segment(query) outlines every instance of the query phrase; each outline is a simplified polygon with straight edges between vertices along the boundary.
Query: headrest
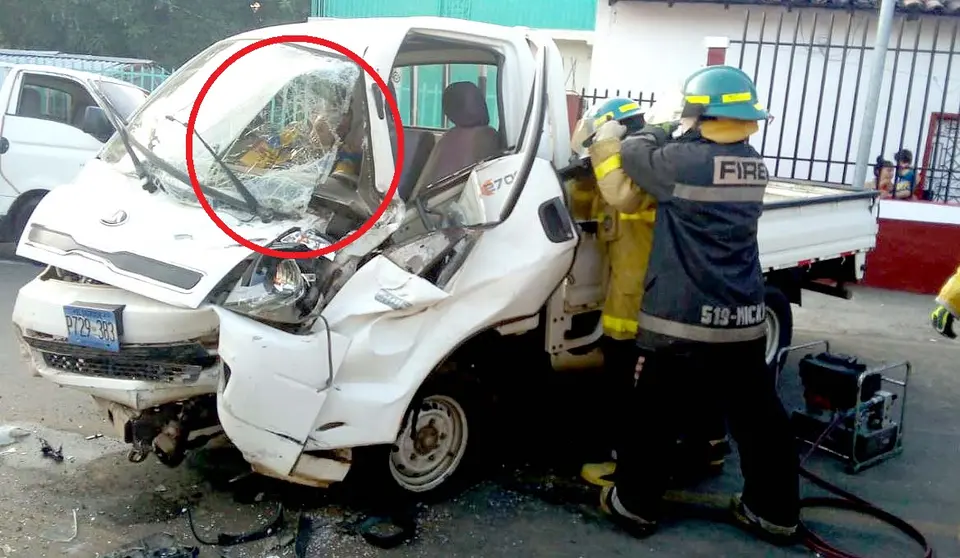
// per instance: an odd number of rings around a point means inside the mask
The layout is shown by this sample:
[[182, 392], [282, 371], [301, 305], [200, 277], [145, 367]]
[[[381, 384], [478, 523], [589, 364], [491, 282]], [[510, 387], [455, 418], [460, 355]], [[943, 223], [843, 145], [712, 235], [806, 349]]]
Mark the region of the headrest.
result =
[[473, 82], [463, 82], [451, 83], [443, 92], [442, 102], [444, 114], [458, 127], [477, 127], [489, 125], [489, 115], [486, 100], [483, 93]]
[[29, 88], [24, 88], [21, 92], [21, 102], [31, 102], [39, 105], [41, 101], [41, 96], [39, 92], [35, 89]]

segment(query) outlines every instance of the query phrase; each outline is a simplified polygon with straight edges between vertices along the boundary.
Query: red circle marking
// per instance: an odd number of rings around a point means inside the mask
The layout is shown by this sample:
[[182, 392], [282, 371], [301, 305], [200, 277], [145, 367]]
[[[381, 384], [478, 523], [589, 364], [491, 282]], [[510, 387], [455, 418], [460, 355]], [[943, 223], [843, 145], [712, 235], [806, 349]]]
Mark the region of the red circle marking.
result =
[[[260, 254], [277, 258], [305, 259], [319, 257], [344, 248], [355, 241], [372, 228], [379, 218], [383, 215], [396, 192], [401, 172], [404, 149], [403, 130], [398, 105], [387, 85], [372, 67], [357, 54], [345, 47], [332, 41], [306, 35], [282, 35], [257, 41], [239, 50], [222, 63], [204, 83], [192, 107], [187, 124], [185, 138], [187, 171], [195, 194], [204, 211], [217, 226], [229, 236], [240, 244]], [[360, 66], [375, 82], [380, 89], [391, 112], [397, 132], [397, 150], [391, 184], [383, 200], [373, 215], [356, 231], [331, 245], [316, 250], [304, 252], [288, 252], [271, 249], [254, 243], [237, 233], [222, 221], [212, 208], [202, 191], [196, 174], [192, 152], [195, 125], [200, 106], [216, 79], [220, 77], [228, 67], [247, 54], [266, 46], [290, 42], [308, 43], [330, 48], [349, 58]]]

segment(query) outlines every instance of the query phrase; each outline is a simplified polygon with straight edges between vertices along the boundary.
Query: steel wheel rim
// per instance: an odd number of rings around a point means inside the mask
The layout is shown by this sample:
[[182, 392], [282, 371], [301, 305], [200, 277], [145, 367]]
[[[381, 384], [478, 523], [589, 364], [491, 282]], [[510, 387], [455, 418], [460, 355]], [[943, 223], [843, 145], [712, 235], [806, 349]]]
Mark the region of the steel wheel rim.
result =
[[454, 399], [444, 395], [435, 395], [423, 399], [417, 418], [416, 435], [412, 435], [413, 427], [411, 416], [393, 447], [389, 459], [390, 472], [396, 483], [407, 491], [419, 493], [433, 490], [448, 480], [458, 468], [466, 452], [469, 435], [467, 419], [462, 406]]
[[776, 313], [768, 310], [766, 313], [765, 322], [767, 329], [766, 346], [766, 362], [771, 365], [776, 359], [779, 348], [780, 326], [779, 319]]

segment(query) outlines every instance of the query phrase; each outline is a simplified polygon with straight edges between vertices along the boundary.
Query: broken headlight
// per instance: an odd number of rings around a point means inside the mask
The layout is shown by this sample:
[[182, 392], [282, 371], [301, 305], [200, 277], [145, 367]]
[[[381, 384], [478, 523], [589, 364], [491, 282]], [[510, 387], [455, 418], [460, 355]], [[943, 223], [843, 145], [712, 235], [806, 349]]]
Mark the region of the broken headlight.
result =
[[[331, 294], [330, 287], [341, 274], [341, 266], [326, 257], [304, 259], [278, 258], [258, 255], [248, 266], [219, 304], [230, 310], [264, 322], [294, 325], [304, 323], [322, 307]], [[270, 247], [278, 250], [294, 252], [317, 249], [323, 244], [299, 232], [283, 238]]]
[[298, 323], [312, 308], [302, 308], [310, 286], [309, 281], [298, 264], [297, 260], [261, 257], [253, 262], [223, 302], [225, 308], [256, 319], [281, 323]]

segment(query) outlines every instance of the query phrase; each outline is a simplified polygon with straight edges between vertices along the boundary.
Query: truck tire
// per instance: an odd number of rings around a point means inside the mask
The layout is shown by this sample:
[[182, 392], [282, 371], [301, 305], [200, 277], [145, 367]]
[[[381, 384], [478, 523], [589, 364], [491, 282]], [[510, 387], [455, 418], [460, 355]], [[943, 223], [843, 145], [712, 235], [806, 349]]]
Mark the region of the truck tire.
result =
[[[469, 486], [477, 457], [485, 406], [481, 404], [481, 392], [476, 382], [454, 370], [437, 374], [426, 381], [407, 412], [396, 441], [391, 445], [355, 449], [353, 465], [346, 482], [382, 501], [386, 497], [396, 497], [398, 501], [410, 500], [433, 501], [453, 496]], [[416, 434], [411, 433], [416, 420]]]
[[775, 369], [777, 355], [781, 349], [787, 347], [791, 344], [793, 323], [792, 314], [792, 308], [789, 300], [779, 288], [767, 284], [765, 292], [766, 320], [768, 328], [766, 360], [771, 369]]
[[45, 191], [42, 193], [31, 195], [18, 204], [11, 216], [8, 230], [10, 239], [15, 245], [19, 244], [20, 239], [33, 212], [45, 195]]

